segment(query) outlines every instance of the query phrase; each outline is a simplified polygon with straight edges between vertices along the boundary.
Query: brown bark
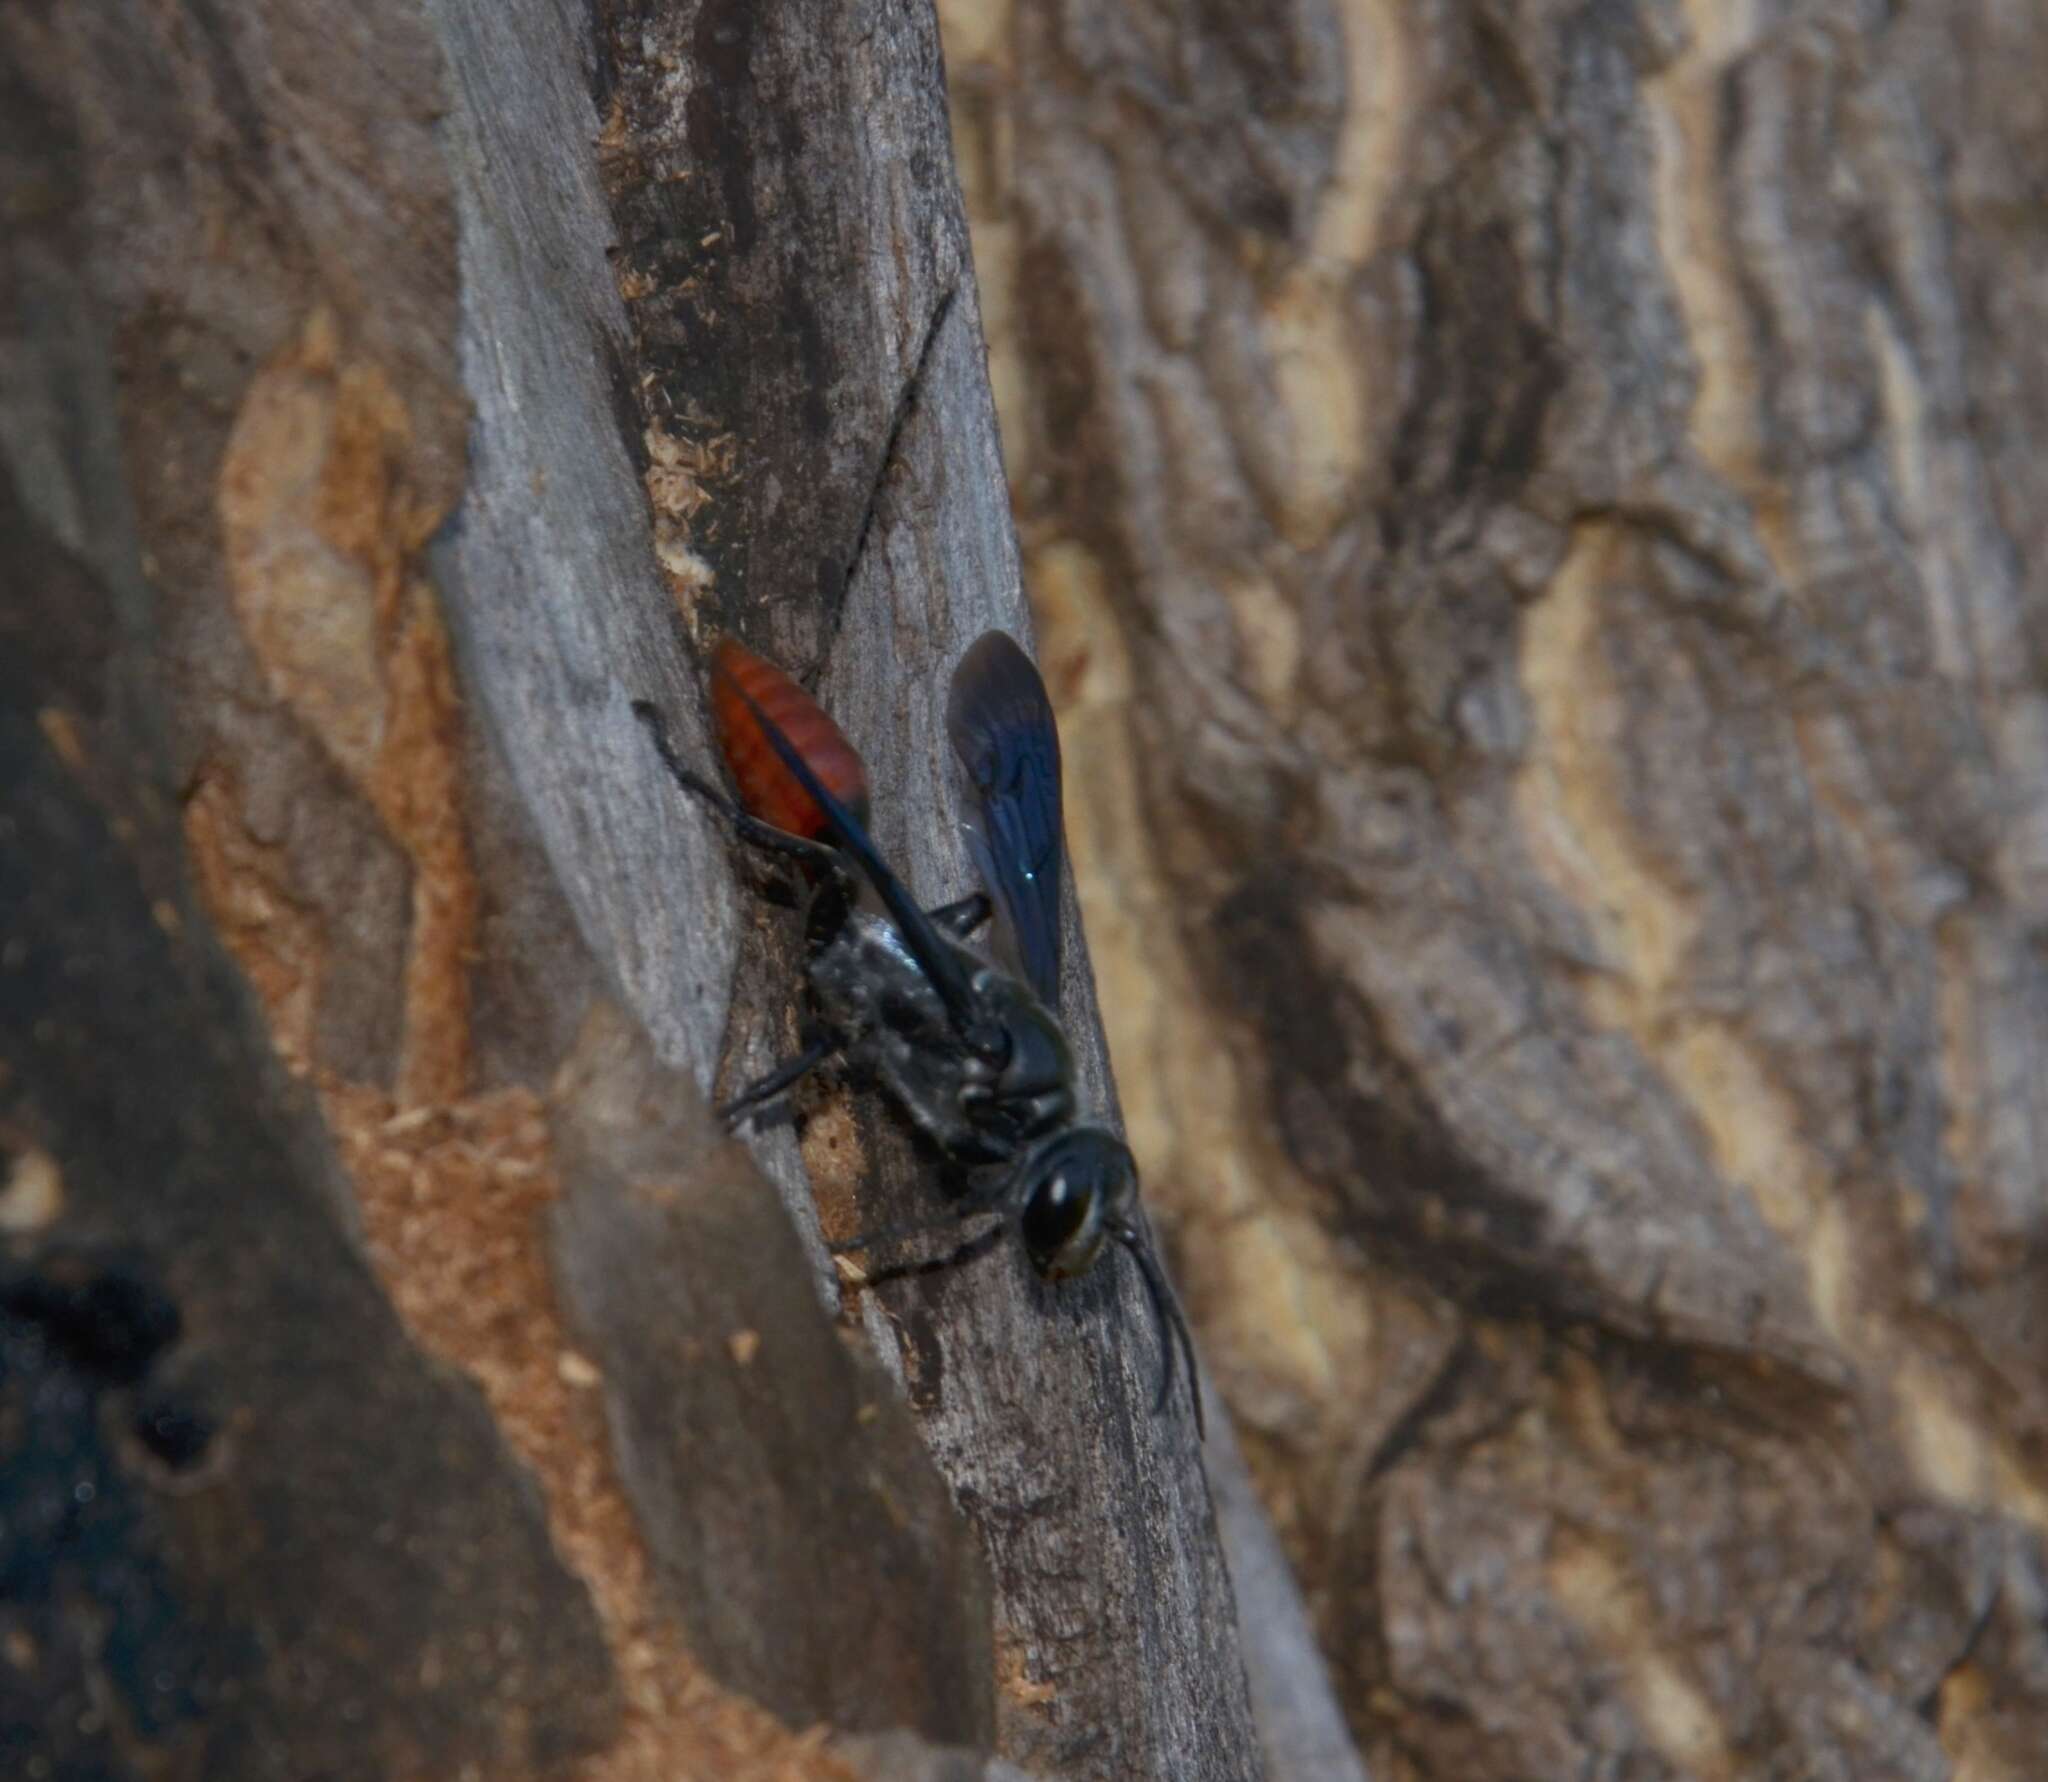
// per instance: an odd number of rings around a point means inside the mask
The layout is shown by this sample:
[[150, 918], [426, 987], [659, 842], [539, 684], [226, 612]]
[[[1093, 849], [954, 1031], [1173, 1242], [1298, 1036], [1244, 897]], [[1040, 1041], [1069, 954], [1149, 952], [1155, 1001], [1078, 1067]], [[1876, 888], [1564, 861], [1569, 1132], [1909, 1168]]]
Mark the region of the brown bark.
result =
[[1219, 1377], [1304, 1573], [1375, 1777], [2036, 1775], [2048, 1735], [2041, 1278], [2048, 1219], [2048, 985], [2042, 960], [2048, 639], [2037, 426], [2048, 370], [2038, 8], [1299, 4], [1261, 19], [1216, 7], [957, 3], [947, 9], [958, 125], [1030, 579], [1070, 751], [1095, 763], [1071, 820], [1124, 1101]]

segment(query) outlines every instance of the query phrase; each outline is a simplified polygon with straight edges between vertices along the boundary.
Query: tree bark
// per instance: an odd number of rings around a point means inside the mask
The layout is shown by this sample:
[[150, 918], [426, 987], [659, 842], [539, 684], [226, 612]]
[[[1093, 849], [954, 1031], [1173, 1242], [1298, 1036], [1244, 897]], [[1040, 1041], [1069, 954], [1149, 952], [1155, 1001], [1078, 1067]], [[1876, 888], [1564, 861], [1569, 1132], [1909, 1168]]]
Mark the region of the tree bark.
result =
[[[66, 8], [5, 21], [9, 377], [0, 407], [6, 506], [0, 1133], [6, 1144], [3, 1387], [64, 1417], [1, 1420], [24, 1595], [1, 1602], [0, 1748], [50, 1755], [54, 1775], [750, 1777], [1014, 1773], [1230, 1779], [1259, 1773], [1231, 1591], [1188, 1417], [1150, 1412], [1159, 1353], [1141, 1284], [1123, 1267], [1051, 1293], [1009, 1248], [966, 1274], [861, 1295], [868, 1342], [844, 1341], [819, 1235], [935, 1207], [929, 1169], [871, 1094], [827, 1094], [744, 1150], [720, 1134], [707, 1099], [788, 1046], [801, 964], [794, 919], [762, 905], [719, 826], [668, 782], [628, 704], [658, 699], [687, 754], [710, 767], [695, 651], [725, 627], [812, 681], [868, 759], [880, 844], [928, 901], [966, 886], [939, 718], [950, 664], [989, 625], [1028, 635], [929, 6], [555, 5], [278, 0], [257, 9]], [[1084, 948], [1070, 945], [1065, 1004], [1092, 1097], [1113, 1106]]]
[[959, 3], [947, 9], [960, 138], [1027, 565], [1069, 750], [1095, 764], [1070, 816], [1124, 1103], [1212, 1359], [1297, 1560], [1375, 1777], [2031, 1776], [2048, 1736], [2041, 1296], [2047, 1218], [2048, 617], [2038, 428], [2048, 364], [2039, 9], [1297, 3], [1259, 21], [1213, 6]]

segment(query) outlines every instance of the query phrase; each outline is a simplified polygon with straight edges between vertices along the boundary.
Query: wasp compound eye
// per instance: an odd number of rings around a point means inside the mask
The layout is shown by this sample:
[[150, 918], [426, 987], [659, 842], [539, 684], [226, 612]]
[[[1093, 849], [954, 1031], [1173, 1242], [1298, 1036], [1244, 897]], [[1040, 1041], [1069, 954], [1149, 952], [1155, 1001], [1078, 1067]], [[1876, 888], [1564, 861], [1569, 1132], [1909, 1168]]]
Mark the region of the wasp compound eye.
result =
[[1126, 1146], [1105, 1130], [1083, 1127], [1068, 1130], [1033, 1154], [1025, 1176], [1030, 1185], [1019, 1218], [1020, 1234], [1035, 1269], [1046, 1278], [1059, 1279], [1083, 1273], [1094, 1265], [1136, 1191], [1136, 1166]]
[[1092, 1184], [1077, 1182], [1063, 1171], [1035, 1185], [1020, 1218], [1023, 1241], [1036, 1270], [1048, 1278], [1059, 1279], [1083, 1273], [1095, 1263], [1109, 1235], [1102, 1217], [1100, 1198]]

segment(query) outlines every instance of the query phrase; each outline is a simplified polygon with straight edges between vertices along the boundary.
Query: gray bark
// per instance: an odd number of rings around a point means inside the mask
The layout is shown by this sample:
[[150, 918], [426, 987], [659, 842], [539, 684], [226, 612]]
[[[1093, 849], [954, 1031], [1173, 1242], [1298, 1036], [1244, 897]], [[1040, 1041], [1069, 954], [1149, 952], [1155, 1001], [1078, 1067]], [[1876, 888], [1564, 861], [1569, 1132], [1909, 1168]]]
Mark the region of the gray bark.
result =
[[[305, 240], [267, 242], [234, 300], [166, 314], [150, 306], [221, 276], [196, 250], [208, 169], [193, 137], [229, 121], [180, 99], [233, 69], [218, 44], [181, 56], [137, 16], [114, 24], [73, 13], [0, 24], [0, 138], [10, 209], [0, 340], [0, 1179], [0, 1749], [11, 1775], [287, 1777], [552, 1770], [603, 1739], [620, 1697], [588, 1595], [550, 1546], [543, 1516], [474, 1389], [419, 1353], [370, 1273], [310, 1097], [286, 1080], [185, 869], [167, 760], [169, 661], [183, 551], [160, 503], [197, 458], [217, 465], [228, 427], [214, 379], [234, 389]], [[386, 88], [372, 101], [397, 153], [428, 153], [425, 39], [386, 9]], [[376, 323], [393, 367], [432, 359], [432, 286], [398, 295]], [[339, 223], [331, 186], [306, 196], [298, 219], [310, 236]], [[169, 404], [156, 375], [172, 357], [188, 380]], [[379, 252], [378, 215], [359, 250]]]
[[[728, 626], [808, 678], [864, 756], [876, 791], [875, 838], [922, 900], [937, 903], [969, 886], [941, 723], [946, 675], [963, 647], [990, 625], [1028, 633], [951, 154], [935, 25], [923, 6], [761, 10], [707, 5], [618, 22], [598, 50], [616, 129], [605, 164], [647, 424], [719, 449], [705, 507], [683, 524], [711, 583], [677, 587], [694, 627]], [[935, 1460], [987, 1546], [995, 1585], [996, 1640], [1012, 1683], [998, 1698], [999, 1746], [1028, 1766], [1074, 1775], [1238, 1776], [1255, 1768], [1234, 1615], [1190, 1423], [1150, 1414], [1159, 1353], [1141, 1282], [1121, 1267], [1050, 1293], [1009, 1246], [968, 1273], [885, 1287], [869, 1330], [902, 1358]], [[852, 1146], [810, 1146], [809, 1175], [845, 1230], [937, 1208], [928, 1173], [885, 1110], [857, 1098]], [[788, 922], [748, 944], [731, 1028], [739, 1082], [787, 1045], [795, 940]], [[652, 873], [608, 889], [645, 930], [670, 931], [690, 856], [677, 849]], [[1109, 1098], [1084, 949], [1074, 947], [1065, 1003], [1092, 1098]], [[644, 1012], [655, 1031], [689, 1005], [695, 982], [725, 983], [732, 968], [652, 983]], [[613, 724], [629, 694], [657, 693], [673, 711], [696, 712], [695, 685], [673, 671], [658, 685], [614, 675]], [[799, 1183], [788, 1147], [774, 1157], [787, 1193]], [[641, 608], [642, 637], [662, 635], [656, 612]], [[629, 643], [608, 653], [623, 664], [650, 653]]]

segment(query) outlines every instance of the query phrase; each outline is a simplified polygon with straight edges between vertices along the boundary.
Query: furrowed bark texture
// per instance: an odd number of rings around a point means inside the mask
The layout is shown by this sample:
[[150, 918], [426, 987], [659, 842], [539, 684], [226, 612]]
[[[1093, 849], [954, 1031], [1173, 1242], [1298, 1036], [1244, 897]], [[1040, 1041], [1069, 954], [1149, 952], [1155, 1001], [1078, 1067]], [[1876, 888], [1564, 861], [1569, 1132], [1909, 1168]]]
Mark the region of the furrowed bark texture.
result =
[[1259, 22], [1210, 5], [948, 6], [957, 121], [1027, 560], [1068, 749], [1094, 763], [1071, 819], [1125, 1105], [1216, 1368], [1298, 1560], [1355, 1730], [1376, 1777], [2022, 1777], [2048, 1747], [2048, 1385], [2041, 1316], [2048, 1234], [2048, 460], [2038, 447], [2048, 356], [2043, 14], [2015, 6], [1291, 4]]
[[[1186, 1409], [1151, 1415], [1159, 1349], [1141, 1284], [1126, 1266], [1053, 1294], [1008, 1245], [969, 1272], [863, 1295], [867, 1341], [834, 1327], [839, 1293], [818, 1233], [938, 1209], [930, 1167], [871, 1096], [822, 1085], [750, 1147], [726, 1140], [707, 1103], [792, 1043], [801, 942], [717, 824], [669, 783], [628, 701], [658, 699], [683, 750], [712, 773], [696, 651], [723, 626], [813, 681], [868, 758], [881, 845], [928, 901], [967, 887], [940, 715], [952, 662], [989, 625], [1028, 635], [929, 5], [554, 5], [551, 0], [274, 0], [250, 7], [16, 9], [0, 21], [0, 145], [9, 203], [0, 332], [0, 1771], [46, 1757], [51, 1777], [568, 1776], [599, 1782], [1004, 1776], [1235, 1778], [1258, 1773], [1235, 1611]], [[1072, 946], [1065, 1002], [1093, 1097], [1113, 1106], [1085, 952]]]

